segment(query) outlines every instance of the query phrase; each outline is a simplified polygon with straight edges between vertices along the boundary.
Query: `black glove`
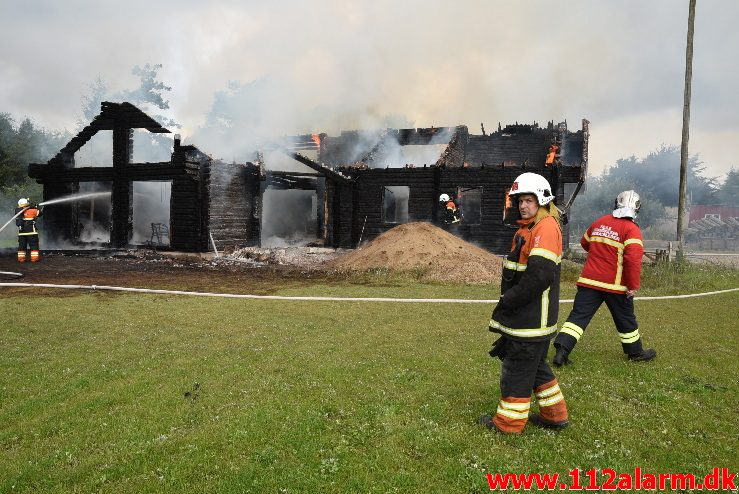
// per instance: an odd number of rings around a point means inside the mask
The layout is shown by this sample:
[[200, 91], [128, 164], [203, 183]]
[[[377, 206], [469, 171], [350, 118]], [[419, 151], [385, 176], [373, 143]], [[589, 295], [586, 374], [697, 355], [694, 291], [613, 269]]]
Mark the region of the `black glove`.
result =
[[501, 337], [494, 342], [489, 352], [488, 351], [489, 355], [493, 358], [498, 358], [502, 361], [505, 357], [505, 347], [506, 337]]

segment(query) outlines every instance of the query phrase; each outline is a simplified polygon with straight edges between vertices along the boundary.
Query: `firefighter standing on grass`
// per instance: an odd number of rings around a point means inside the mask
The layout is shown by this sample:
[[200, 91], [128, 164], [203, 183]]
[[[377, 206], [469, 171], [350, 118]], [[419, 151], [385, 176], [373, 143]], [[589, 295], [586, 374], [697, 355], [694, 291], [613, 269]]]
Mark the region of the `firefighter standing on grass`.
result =
[[568, 357], [601, 304], [606, 303], [618, 331], [623, 350], [630, 361], [648, 361], [656, 358], [656, 350], [643, 348], [634, 309], [633, 296], [640, 286], [642, 258], [644, 252], [641, 230], [634, 220], [641, 206], [639, 195], [632, 189], [619, 194], [615, 202], [613, 212], [598, 219], [590, 226], [581, 239], [581, 244], [588, 253], [587, 260], [577, 284], [577, 292], [572, 310], [554, 342], [556, 351], [553, 363], [559, 367], [569, 362]]
[[[547, 180], [542, 176], [532, 173], [524, 173], [514, 181], [509, 196], [517, 202], [521, 218], [518, 222], [520, 226], [514, 238], [512, 249], [504, 265], [500, 300], [493, 311], [489, 329], [501, 335], [489, 353], [503, 361], [500, 381], [501, 398], [494, 416], [484, 415], [478, 420], [488, 428], [505, 433], [521, 433], [529, 419], [536, 425], [560, 430], [569, 424], [566, 404], [556, 378], [545, 360], [550, 340], [555, 335], [558, 315], [560, 271], [562, 239], [558, 210], [553, 202], [554, 196]], [[538, 401], [539, 413], [529, 414], [532, 391]]]
[[[30, 262], [36, 262], [40, 260], [39, 243], [39, 235], [36, 226], [36, 220], [43, 212], [35, 206], [31, 204], [29, 200], [25, 198], [21, 198], [18, 202], [18, 207], [15, 211], [16, 215], [20, 212], [16, 219], [16, 224], [18, 227], [18, 240], [19, 246], [17, 254], [18, 262], [23, 263], [30, 257]], [[30, 256], [27, 254], [30, 250]]]

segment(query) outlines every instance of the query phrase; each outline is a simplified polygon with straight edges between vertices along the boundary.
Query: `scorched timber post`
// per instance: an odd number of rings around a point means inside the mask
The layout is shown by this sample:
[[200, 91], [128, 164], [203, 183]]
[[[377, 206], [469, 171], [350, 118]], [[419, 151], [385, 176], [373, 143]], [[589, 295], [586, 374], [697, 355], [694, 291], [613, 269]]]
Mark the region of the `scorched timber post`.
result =
[[112, 247], [121, 248], [128, 246], [132, 233], [133, 215], [132, 211], [133, 193], [132, 183], [125, 178], [126, 168], [131, 162], [133, 151], [133, 130], [126, 127], [119, 117], [116, 121], [113, 133], [113, 181], [111, 202], [112, 208], [112, 226], [110, 243]]

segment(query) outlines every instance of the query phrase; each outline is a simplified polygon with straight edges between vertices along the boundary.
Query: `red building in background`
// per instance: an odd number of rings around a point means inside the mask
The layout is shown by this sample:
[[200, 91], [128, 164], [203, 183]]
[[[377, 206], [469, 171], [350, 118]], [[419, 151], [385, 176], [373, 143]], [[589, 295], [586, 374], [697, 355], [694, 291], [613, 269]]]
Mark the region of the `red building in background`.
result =
[[728, 218], [735, 218], [739, 219], [739, 207], [726, 206], [722, 205], [693, 205], [690, 210], [689, 221], [690, 222], [706, 218], [718, 219], [724, 221]]

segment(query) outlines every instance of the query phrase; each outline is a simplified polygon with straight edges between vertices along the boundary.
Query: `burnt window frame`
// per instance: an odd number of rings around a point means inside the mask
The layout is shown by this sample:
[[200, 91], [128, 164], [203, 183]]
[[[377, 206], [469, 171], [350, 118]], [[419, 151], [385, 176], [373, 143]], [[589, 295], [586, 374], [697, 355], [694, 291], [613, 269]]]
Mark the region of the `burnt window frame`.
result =
[[[382, 223], [385, 225], [398, 225], [408, 223], [410, 222], [410, 214], [409, 209], [411, 188], [407, 185], [388, 185], [385, 184], [381, 185], [382, 203]], [[407, 208], [406, 206], [407, 215], [404, 221], [398, 221], [398, 208], [397, 206], [398, 202], [396, 198], [395, 202], [395, 221], [387, 221], [386, 212], [387, 209], [385, 205], [386, 191], [391, 193], [395, 198], [395, 193], [389, 189], [392, 187], [405, 187], [408, 191], [408, 195], [406, 199]]]
[[[478, 226], [482, 225], [484, 216], [484, 186], [457, 186], [456, 197], [461, 198], [456, 205], [458, 209], [460, 217], [460, 225], [474, 226]], [[479, 190], [479, 221], [475, 223], [471, 223], [465, 220], [463, 206], [465, 201], [464, 197], [466, 192], [471, 191], [472, 190]]]

